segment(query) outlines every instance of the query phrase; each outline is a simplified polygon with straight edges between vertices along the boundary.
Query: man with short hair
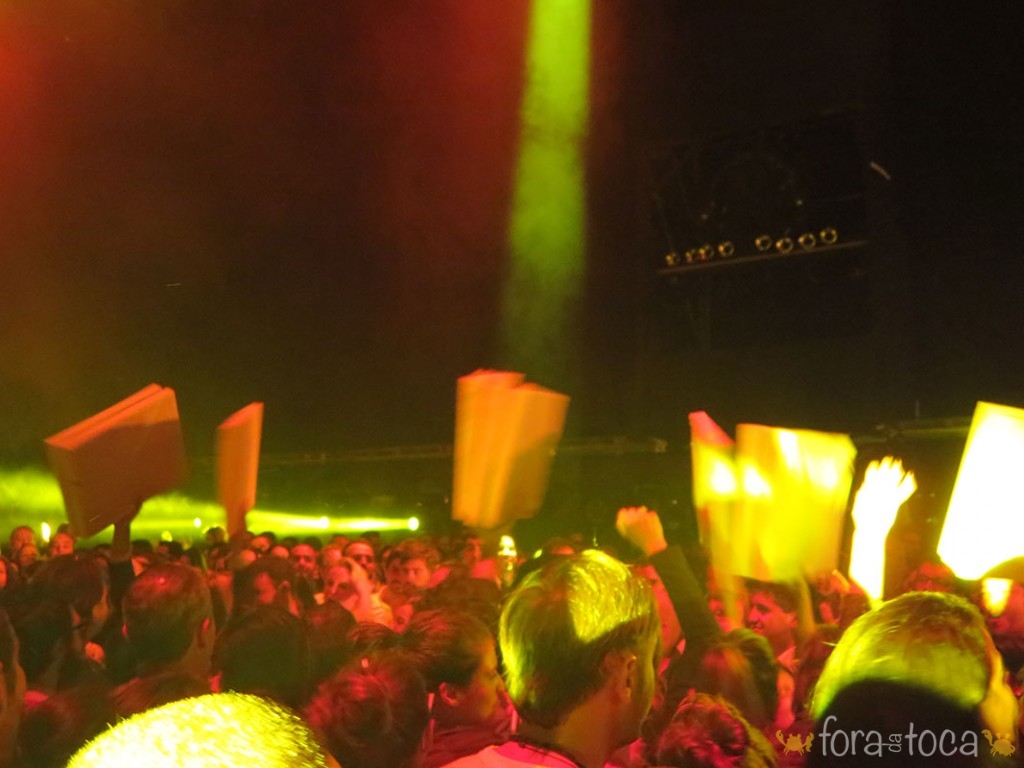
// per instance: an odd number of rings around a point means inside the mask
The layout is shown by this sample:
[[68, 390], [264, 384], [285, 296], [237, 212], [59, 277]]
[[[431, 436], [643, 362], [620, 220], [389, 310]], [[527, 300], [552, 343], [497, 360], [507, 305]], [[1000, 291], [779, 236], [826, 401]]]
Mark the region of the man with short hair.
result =
[[404, 587], [411, 599], [416, 600], [430, 584], [433, 575], [440, 563], [440, 556], [435, 548], [422, 541], [411, 539], [403, 542], [397, 547], [404, 575]]
[[143, 676], [169, 671], [181, 671], [205, 678], [209, 675], [214, 636], [211, 601], [208, 585], [194, 568], [178, 564], [156, 564], [147, 569], [132, 582], [123, 600], [123, 608], [125, 632], [137, 664], [136, 675]]
[[954, 595], [932, 592], [910, 592], [896, 598], [857, 619], [846, 631], [828, 660], [816, 686], [811, 713], [821, 723], [833, 701], [845, 690], [859, 683], [877, 681], [893, 683], [938, 695], [953, 704], [976, 713], [982, 724], [1012, 741], [1016, 741], [1017, 702], [1005, 679], [1003, 661], [995, 647], [979, 611], [964, 599]]
[[770, 582], [751, 582], [749, 589], [749, 609], [747, 617], [747, 627], [766, 638], [771, 645], [778, 662], [792, 674], [796, 670], [796, 633], [798, 624], [797, 599], [792, 590], [784, 585]]
[[51, 559], [65, 555], [73, 554], [75, 549], [75, 538], [66, 532], [56, 532], [51, 538], [48, 544], [48, 554]]
[[276, 604], [297, 615], [301, 615], [302, 606], [312, 594], [299, 575], [295, 566], [290, 560], [276, 557], [263, 557], [235, 573], [232, 585], [233, 615], [240, 615], [260, 605]]
[[311, 584], [315, 583], [318, 577], [317, 560], [317, 552], [312, 546], [306, 543], [298, 543], [290, 550], [290, 559], [294, 564], [300, 576], [309, 580]]
[[377, 568], [375, 551], [373, 545], [368, 541], [364, 539], [357, 539], [347, 543], [344, 549], [345, 556], [349, 557], [361, 565], [375, 584], [375, 588], [379, 589], [381, 580], [380, 575]]
[[500, 622], [500, 644], [505, 666], [508, 692], [522, 720], [517, 736], [502, 746], [491, 747], [450, 764], [454, 768], [522, 768], [529, 765], [562, 765], [580, 768], [602, 768], [613, 752], [637, 739], [655, 693], [661, 630], [656, 603], [648, 582], [633, 575], [628, 567], [602, 552], [588, 551], [570, 557], [560, 558], [526, 577], [506, 602]]
[[341, 563], [345, 556], [341, 547], [331, 544], [329, 544], [320, 550], [318, 557], [318, 568], [322, 578], [328, 569]]

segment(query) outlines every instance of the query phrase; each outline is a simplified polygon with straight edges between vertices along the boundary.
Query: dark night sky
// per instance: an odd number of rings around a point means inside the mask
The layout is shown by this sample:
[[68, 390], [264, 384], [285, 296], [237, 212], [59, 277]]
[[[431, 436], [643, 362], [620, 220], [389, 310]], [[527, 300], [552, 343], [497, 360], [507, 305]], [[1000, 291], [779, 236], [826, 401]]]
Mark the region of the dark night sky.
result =
[[[0, 5], [0, 368], [1, 460], [38, 460], [42, 438], [154, 381], [176, 388], [190, 450], [208, 454], [217, 422], [252, 399], [267, 403], [265, 451], [316, 451], [449, 441], [452, 433], [454, 379], [476, 368], [505, 365], [497, 345], [528, 6], [525, 0], [291, 3], [280, 0], [97, 2], [7, 0]], [[1021, 229], [1022, 69], [1011, 19], [966, 3], [669, 2], [596, 0], [588, 168], [588, 269], [569, 375], [556, 363], [526, 372], [530, 379], [573, 394], [570, 434], [631, 433], [681, 437], [687, 409], [706, 408], [726, 424], [741, 420], [848, 429], [914, 415], [963, 416], [979, 398], [1024, 405]], [[655, 224], [649, 175], [652, 146], [751, 132], [843, 111], [857, 113], [870, 245], [850, 277], [830, 276], [816, 300], [830, 322], [807, 321], [797, 339], [774, 339], [747, 332], [772, 327], [755, 302], [729, 300], [756, 284], [763, 295], [783, 273], [734, 268], [715, 320], [729, 331], [701, 349], [678, 328], [678, 296], [654, 273], [667, 247]], [[863, 323], [833, 324], [853, 289]], [[801, 324], [793, 287], [784, 282], [778, 301]], [[891, 182], [866, 169], [872, 159], [888, 170]]]

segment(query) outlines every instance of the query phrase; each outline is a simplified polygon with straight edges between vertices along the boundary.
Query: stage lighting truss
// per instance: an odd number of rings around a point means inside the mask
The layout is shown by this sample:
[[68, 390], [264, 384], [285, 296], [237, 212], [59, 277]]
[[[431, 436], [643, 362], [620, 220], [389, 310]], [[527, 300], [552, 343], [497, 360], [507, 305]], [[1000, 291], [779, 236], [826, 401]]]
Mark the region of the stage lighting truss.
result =
[[714, 245], [707, 243], [692, 246], [681, 251], [673, 250], [665, 255], [662, 272], [673, 273], [689, 269], [720, 265], [726, 262], [739, 263], [777, 258], [801, 253], [824, 252], [865, 246], [865, 242], [861, 240], [843, 241], [836, 227], [825, 227], [817, 232], [804, 232], [796, 236], [786, 233], [775, 235], [766, 233], [748, 242], [739, 241], [739, 246], [731, 240], [724, 240]]

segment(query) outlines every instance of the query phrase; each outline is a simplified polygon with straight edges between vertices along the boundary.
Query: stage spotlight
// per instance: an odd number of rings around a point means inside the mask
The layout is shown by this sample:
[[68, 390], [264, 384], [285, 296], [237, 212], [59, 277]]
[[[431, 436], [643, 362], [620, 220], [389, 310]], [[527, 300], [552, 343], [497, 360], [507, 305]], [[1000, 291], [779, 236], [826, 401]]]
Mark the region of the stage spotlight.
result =
[[759, 252], [766, 252], [770, 250], [772, 246], [772, 238], [766, 234], [756, 238], [755, 245]]
[[681, 261], [680, 255], [676, 251], [672, 251], [665, 256], [665, 262], [668, 267], [674, 267], [679, 265]]
[[685, 260], [687, 264], [693, 264], [698, 260], [699, 254], [697, 249], [688, 249], [685, 254]]
[[714, 255], [715, 251], [713, 247], [709, 244], [705, 244], [698, 250], [698, 254], [700, 261], [707, 261], [711, 259]]
[[719, 255], [723, 258], [728, 258], [734, 255], [735, 251], [734, 244], [730, 241], [725, 241], [718, 244], [717, 249]]
[[787, 237], [782, 237], [775, 243], [775, 247], [778, 252], [782, 254], [790, 253], [793, 250], [794, 244], [791, 238]]
[[816, 246], [817, 242], [815, 235], [810, 231], [799, 236], [798, 241], [801, 248], [805, 250], [811, 250]]
[[827, 245], [832, 245], [836, 243], [838, 239], [838, 235], [837, 230], [831, 227], [823, 228], [819, 234], [821, 242]]

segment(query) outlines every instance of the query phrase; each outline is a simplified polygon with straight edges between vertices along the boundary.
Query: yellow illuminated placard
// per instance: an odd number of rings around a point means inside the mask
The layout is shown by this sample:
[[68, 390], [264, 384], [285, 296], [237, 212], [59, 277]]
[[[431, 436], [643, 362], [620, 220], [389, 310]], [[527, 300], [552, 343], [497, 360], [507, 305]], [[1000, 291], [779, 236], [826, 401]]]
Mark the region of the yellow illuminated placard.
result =
[[798, 578], [807, 573], [828, 573], [837, 568], [843, 523], [849, 493], [856, 450], [849, 436], [805, 430], [793, 430], [742, 423], [737, 429], [736, 465], [739, 490], [733, 516], [731, 541], [736, 574], [761, 580], [782, 582]]
[[731, 574], [734, 570], [731, 541], [732, 518], [733, 512], [732, 503], [738, 493], [738, 487], [733, 455], [734, 441], [705, 411], [690, 413], [688, 418], [691, 432], [691, 452], [693, 496], [701, 542], [710, 551], [713, 569], [716, 574]]
[[961, 579], [977, 580], [999, 565], [1024, 554], [1024, 424], [1024, 410], [980, 401], [976, 408], [938, 547], [939, 556]]
[[493, 530], [536, 513], [543, 502], [556, 449], [562, 437], [569, 400], [568, 396], [525, 382], [521, 374], [489, 371], [479, 371], [458, 379], [457, 389], [453, 509], [453, 518], [475, 528]]

